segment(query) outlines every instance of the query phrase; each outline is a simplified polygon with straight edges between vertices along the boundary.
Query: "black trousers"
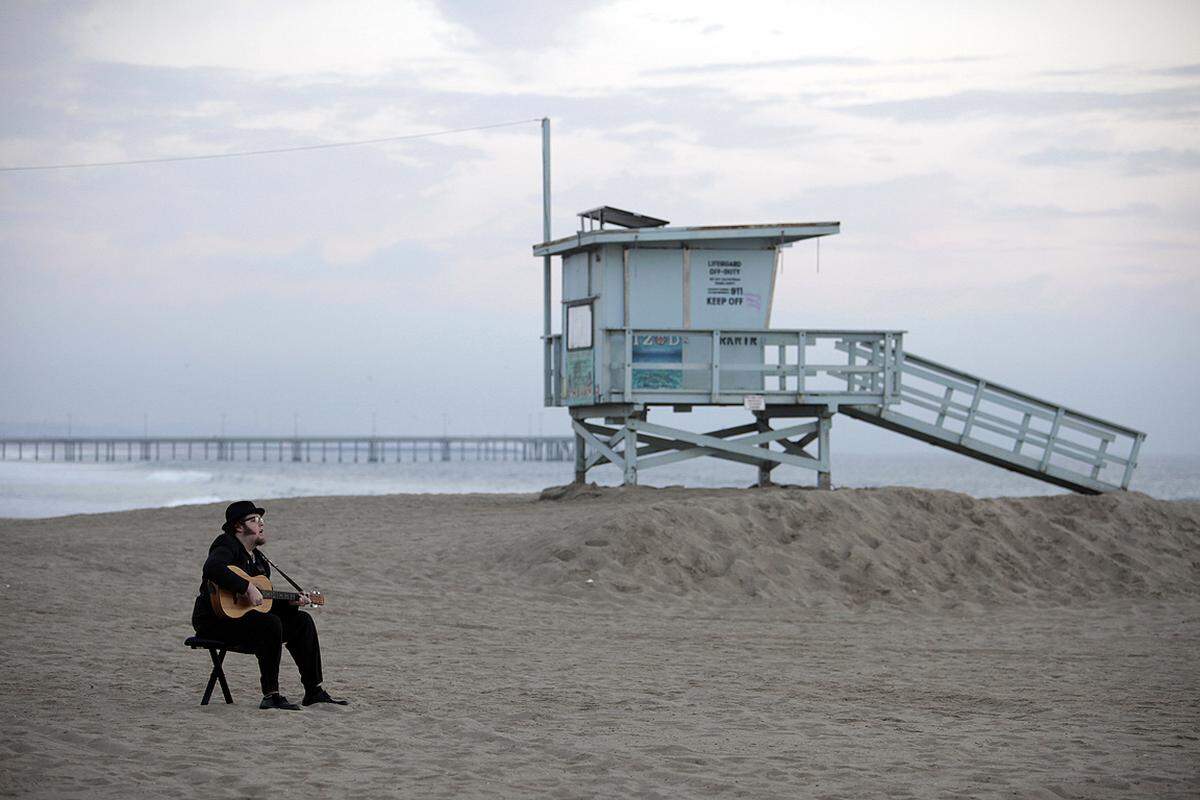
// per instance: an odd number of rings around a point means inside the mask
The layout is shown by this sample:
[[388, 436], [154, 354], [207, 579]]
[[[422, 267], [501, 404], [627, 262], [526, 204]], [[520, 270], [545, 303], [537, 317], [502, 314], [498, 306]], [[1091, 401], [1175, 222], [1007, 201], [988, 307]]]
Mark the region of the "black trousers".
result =
[[307, 691], [319, 686], [323, 680], [318, 636], [312, 617], [302, 610], [288, 611], [279, 614], [251, 612], [236, 620], [213, 619], [197, 621], [194, 626], [199, 636], [253, 647], [259, 665], [261, 685], [264, 695], [279, 691], [279, 671], [283, 644], [287, 647], [299, 670], [302, 683]]

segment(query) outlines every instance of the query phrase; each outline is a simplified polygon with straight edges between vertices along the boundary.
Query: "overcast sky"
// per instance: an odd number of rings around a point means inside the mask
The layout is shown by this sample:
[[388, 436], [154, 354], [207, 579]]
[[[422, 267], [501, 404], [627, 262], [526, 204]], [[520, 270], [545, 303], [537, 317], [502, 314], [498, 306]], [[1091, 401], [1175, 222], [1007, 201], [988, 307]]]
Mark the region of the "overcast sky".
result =
[[[1199, 452], [1200, 240], [1200, 5], [1194, 2], [701, 3], [207, 2], [21, 3], [0, 4], [0, 167], [95, 162], [292, 147], [549, 117], [553, 120], [554, 234], [574, 232], [576, 211], [606, 203], [690, 224], [839, 220], [843, 233], [814, 245], [787, 250], [772, 319], [774, 326], [904, 328], [910, 351], [1150, 433], [1146, 453]], [[87, 431], [209, 434], [260, 433], [353, 433], [400, 433], [566, 432], [566, 411], [541, 409], [541, 265], [529, 248], [541, 238], [539, 125], [527, 124], [391, 144], [252, 157], [105, 168], [0, 173], [0, 432]]]

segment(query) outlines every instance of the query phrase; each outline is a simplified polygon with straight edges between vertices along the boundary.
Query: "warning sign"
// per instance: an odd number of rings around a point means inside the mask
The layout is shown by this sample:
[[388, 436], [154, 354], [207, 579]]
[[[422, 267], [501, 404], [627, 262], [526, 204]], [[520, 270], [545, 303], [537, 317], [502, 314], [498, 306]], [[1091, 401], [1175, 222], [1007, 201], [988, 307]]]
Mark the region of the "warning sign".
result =
[[705, 302], [707, 306], [740, 306], [745, 302], [743, 280], [743, 262], [739, 259], [725, 259], [716, 258], [707, 260], [707, 280]]

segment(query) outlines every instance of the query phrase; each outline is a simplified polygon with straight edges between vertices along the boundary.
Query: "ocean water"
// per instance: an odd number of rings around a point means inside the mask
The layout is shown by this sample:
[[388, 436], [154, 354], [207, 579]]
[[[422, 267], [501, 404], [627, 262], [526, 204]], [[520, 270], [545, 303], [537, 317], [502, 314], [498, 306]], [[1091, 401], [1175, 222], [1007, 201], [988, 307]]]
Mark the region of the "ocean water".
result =
[[[571, 462], [476, 461], [380, 463], [203, 462], [67, 463], [0, 461], [0, 517], [36, 518], [145, 508], [304, 496], [410, 493], [526, 493], [569, 482], [574, 475]], [[833, 477], [834, 487], [905, 486], [952, 490], [980, 497], [1060, 494], [1065, 490], [958, 456], [933, 452], [920, 455], [869, 455], [835, 454]], [[1163, 499], [1200, 499], [1200, 456], [1144, 457], [1130, 488]], [[755, 468], [709, 459], [700, 459], [641, 472], [640, 483], [653, 486], [745, 487], [757, 480]], [[815, 484], [815, 472], [783, 466], [775, 471], [776, 482], [808, 486]], [[589, 480], [602, 485], [618, 485], [622, 475], [610, 465], [589, 471]]]

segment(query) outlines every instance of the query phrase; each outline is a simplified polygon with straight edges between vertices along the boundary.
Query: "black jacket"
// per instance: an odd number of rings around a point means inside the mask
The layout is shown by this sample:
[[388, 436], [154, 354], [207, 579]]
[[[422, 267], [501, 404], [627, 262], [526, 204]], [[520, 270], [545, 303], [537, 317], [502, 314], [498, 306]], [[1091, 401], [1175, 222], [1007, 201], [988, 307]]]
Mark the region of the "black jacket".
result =
[[[222, 533], [212, 543], [202, 571], [202, 581], [194, 607], [192, 619], [193, 625], [198, 629], [201, 624], [214, 622], [219, 619], [211, 608], [209, 580], [224, 589], [240, 594], [247, 590], [249, 582], [228, 569], [230, 565], [238, 567], [249, 575], [263, 575], [270, 578], [271, 568], [257, 547], [251, 556], [232, 533]], [[280, 601], [272, 605], [272, 613], [295, 613], [296, 607]]]

